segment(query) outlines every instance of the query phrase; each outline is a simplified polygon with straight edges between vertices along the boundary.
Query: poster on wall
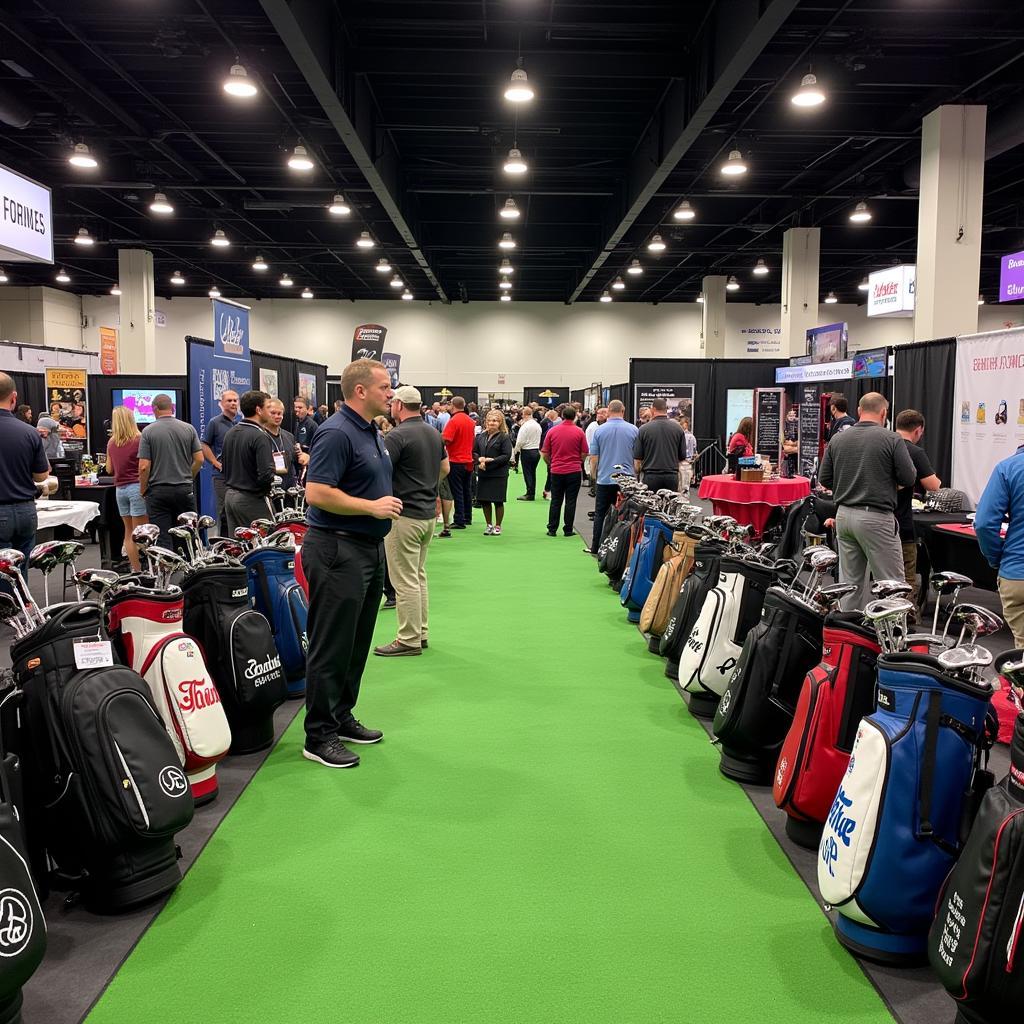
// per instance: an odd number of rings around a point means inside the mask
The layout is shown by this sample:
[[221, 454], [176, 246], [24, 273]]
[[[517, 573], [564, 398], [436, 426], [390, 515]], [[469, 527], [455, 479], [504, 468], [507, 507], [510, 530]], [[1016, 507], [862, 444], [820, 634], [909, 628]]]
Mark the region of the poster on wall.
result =
[[260, 368], [259, 373], [259, 390], [275, 398], [279, 397], [278, 390], [279, 386], [278, 373], [275, 369]]
[[388, 329], [383, 325], [371, 324], [365, 324], [356, 327], [354, 331], [351, 359], [367, 358], [376, 360], [380, 360], [383, 353], [383, 348]]
[[60, 427], [61, 440], [67, 457], [80, 457], [88, 451], [87, 372], [83, 369], [49, 367], [45, 369], [45, 384], [47, 399], [47, 410], [44, 414], [57, 421]]
[[783, 420], [784, 388], [765, 388], [755, 390], [755, 439], [754, 452], [768, 458], [776, 468], [780, 464], [783, 432]]
[[398, 388], [400, 381], [399, 373], [401, 356], [397, 354], [384, 352], [381, 356], [381, 361], [387, 369], [391, 378], [391, 388]]
[[952, 486], [964, 492], [976, 504], [998, 462], [1014, 453], [1024, 442], [1024, 328], [957, 338], [953, 438]]
[[726, 443], [736, 431], [739, 423], [745, 417], [752, 417], [754, 410], [754, 389], [727, 389], [726, 398], [726, 431], [725, 435]]
[[105, 375], [113, 375], [118, 373], [118, 332], [115, 328], [99, 327], [100, 351], [100, 365], [101, 373]]
[[657, 398], [664, 398], [667, 404], [667, 411], [670, 418], [687, 419], [693, 425], [694, 384], [634, 384], [633, 419], [639, 419], [640, 410], [647, 407]]
[[815, 384], [802, 384], [797, 388], [798, 416], [798, 474], [810, 478], [814, 473], [820, 450], [821, 436], [821, 419], [820, 386]]
[[847, 359], [848, 337], [848, 326], [846, 322], [841, 322], [812, 328], [806, 331], [806, 350], [812, 364], [840, 362]]
[[306, 399], [311, 408], [315, 410], [317, 405], [316, 384], [316, 375], [307, 373], [298, 372], [298, 395]]

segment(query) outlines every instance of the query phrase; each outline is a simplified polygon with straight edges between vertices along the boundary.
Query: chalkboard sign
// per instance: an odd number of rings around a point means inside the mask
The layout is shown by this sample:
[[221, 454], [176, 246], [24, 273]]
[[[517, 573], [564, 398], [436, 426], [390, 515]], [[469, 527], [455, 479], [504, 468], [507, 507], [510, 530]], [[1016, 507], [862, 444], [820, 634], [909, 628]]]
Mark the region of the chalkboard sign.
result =
[[799, 438], [798, 471], [800, 475], [810, 477], [814, 470], [814, 465], [820, 451], [821, 429], [820, 393], [818, 385], [804, 384], [798, 389], [799, 407]]
[[778, 467], [781, 457], [783, 402], [784, 390], [780, 388], [756, 389], [755, 396], [755, 452], [771, 460], [774, 466]]

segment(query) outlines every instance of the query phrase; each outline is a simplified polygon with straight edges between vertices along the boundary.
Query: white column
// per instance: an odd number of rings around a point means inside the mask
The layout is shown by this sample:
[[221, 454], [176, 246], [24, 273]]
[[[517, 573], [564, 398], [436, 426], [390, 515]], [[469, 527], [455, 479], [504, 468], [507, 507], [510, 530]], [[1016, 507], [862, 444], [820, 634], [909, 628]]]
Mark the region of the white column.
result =
[[120, 373], [154, 373], [156, 369], [156, 337], [153, 257], [149, 251], [120, 249], [118, 253], [120, 298], [119, 357]]
[[983, 106], [942, 106], [923, 118], [922, 141], [914, 330], [915, 340], [927, 340], [977, 332], [978, 306], [987, 107]]
[[703, 297], [702, 314], [701, 349], [704, 358], [723, 358], [725, 353], [726, 319], [726, 286], [727, 278], [723, 276], [707, 276], [702, 279], [702, 293]]
[[819, 325], [820, 286], [819, 282], [820, 228], [791, 228], [784, 233], [781, 303], [782, 356], [803, 356], [806, 352], [806, 330]]

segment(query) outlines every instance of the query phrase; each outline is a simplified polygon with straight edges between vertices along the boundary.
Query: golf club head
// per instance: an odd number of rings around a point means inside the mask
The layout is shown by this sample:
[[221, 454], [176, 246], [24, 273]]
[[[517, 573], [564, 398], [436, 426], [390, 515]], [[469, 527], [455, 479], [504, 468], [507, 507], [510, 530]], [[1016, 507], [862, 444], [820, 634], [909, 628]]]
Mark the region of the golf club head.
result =
[[201, 530], [207, 530], [217, 526], [217, 520], [213, 517], [207, 515], [203, 515], [198, 518], [196, 522], [196, 527]]
[[972, 673], [978, 669], [993, 664], [993, 655], [988, 650], [975, 644], [965, 644], [942, 651], [936, 658], [944, 670], [957, 673], [968, 672]]
[[876, 600], [869, 603], [864, 610], [865, 619], [874, 627], [880, 645], [885, 653], [893, 653], [903, 650], [907, 631], [907, 619], [913, 608], [913, 603], [901, 597], [890, 597]]
[[239, 557], [244, 551], [243, 545], [234, 539], [226, 537], [219, 537], [211, 540], [209, 547], [212, 553], [219, 554], [223, 554], [232, 557]]
[[961, 640], [965, 634], [970, 637], [970, 644], [979, 636], [987, 636], [999, 631], [1004, 626], [1004, 622], [999, 616], [980, 606], [967, 603], [963, 603], [954, 606], [950, 613], [950, 621], [961, 624]]
[[268, 546], [291, 550], [295, 550], [295, 540], [294, 535], [287, 529], [278, 529], [271, 533], [266, 539], [266, 545]]
[[258, 544], [262, 539], [258, 531], [249, 527], [238, 527], [234, 532], [235, 538], [248, 547]]
[[0, 549], [0, 572], [11, 576], [12, 570], [20, 576], [20, 570], [25, 558], [24, 554], [19, 550], [11, 548]]
[[829, 548], [817, 547], [811, 550], [808, 560], [808, 567], [813, 571], [817, 573], [823, 573], [827, 571], [837, 564], [839, 560], [838, 554]]
[[815, 553], [821, 551], [822, 547], [819, 545], [810, 545], [803, 548], [800, 554], [800, 558], [804, 566], [809, 566]]
[[58, 556], [59, 549], [63, 546], [61, 541], [48, 541], [36, 545], [30, 552], [28, 558], [28, 565], [46, 574], [52, 572], [59, 563]]
[[995, 659], [995, 667], [1000, 676], [1009, 683], [1010, 691], [1019, 710], [1024, 711], [1024, 649], [1014, 649], [1002, 653]]
[[880, 599], [895, 598], [911, 593], [913, 588], [905, 580], [889, 579], [883, 579], [872, 582], [871, 589], [871, 593]]
[[824, 611], [837, 610], [842, 600], [857, 589], [855, 584], [838, 583], [818, 589], [812, 596], [812, 602]]
[[157, 543], [160, 535], [160, 528], [156, 525], [151, 523], [147, 523], [134, 528], [132, 532], [132, 539], [138, 547], [147, 547]]
[[951, 571], [944, 571], [931, 574], [930, 587], [938, 594], [944, 594], [966, 587], [973, 586], [973, 581], [970, 577]]
[[74, 582], [79, 591], [87, 590], [97, 594], [102, 595], [122, 580], [119, 574], [111, 570], [91, 569], [78, 570], [74, 575]]
[[192, 528], [198, 519], [198, 514], [193, 511], [187, 511], [180, 514], [177, 518], [177, 523], [181, 526]]
[[21, 610], [14, 598], [5, 592], [0, 592], [0, 620], [7, 621], [21, 615]]
[[270, 519], [263, 518], [252, 521], [251, 528], [257, 532], [260, 537], [265, 537], [274, 529], [276, 524]]

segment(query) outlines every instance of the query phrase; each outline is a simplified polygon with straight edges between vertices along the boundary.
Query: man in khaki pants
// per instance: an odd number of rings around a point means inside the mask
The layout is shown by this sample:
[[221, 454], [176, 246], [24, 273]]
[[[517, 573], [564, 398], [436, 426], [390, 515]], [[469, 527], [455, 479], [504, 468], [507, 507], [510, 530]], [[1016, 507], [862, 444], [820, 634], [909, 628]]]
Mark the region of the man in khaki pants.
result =
[[394, 392], [390, 413], [398, 425], [385, 436], [384, 444], [391, 459], [393, 494], [402, 501], [402, 513], [384, 540], [389, 575], [395, 588], [398, 629], [396, 640], [375, 648], [374, 653], [379, 656], [419, 656], [428, 643], [428, 588], [425, 568], [428, 549], [434, 533], [439, 481], [448, 475], [449, 464], [441, 434], [423, 420], [421, 413], [422, 398], [416, 388], [404, 384]]

